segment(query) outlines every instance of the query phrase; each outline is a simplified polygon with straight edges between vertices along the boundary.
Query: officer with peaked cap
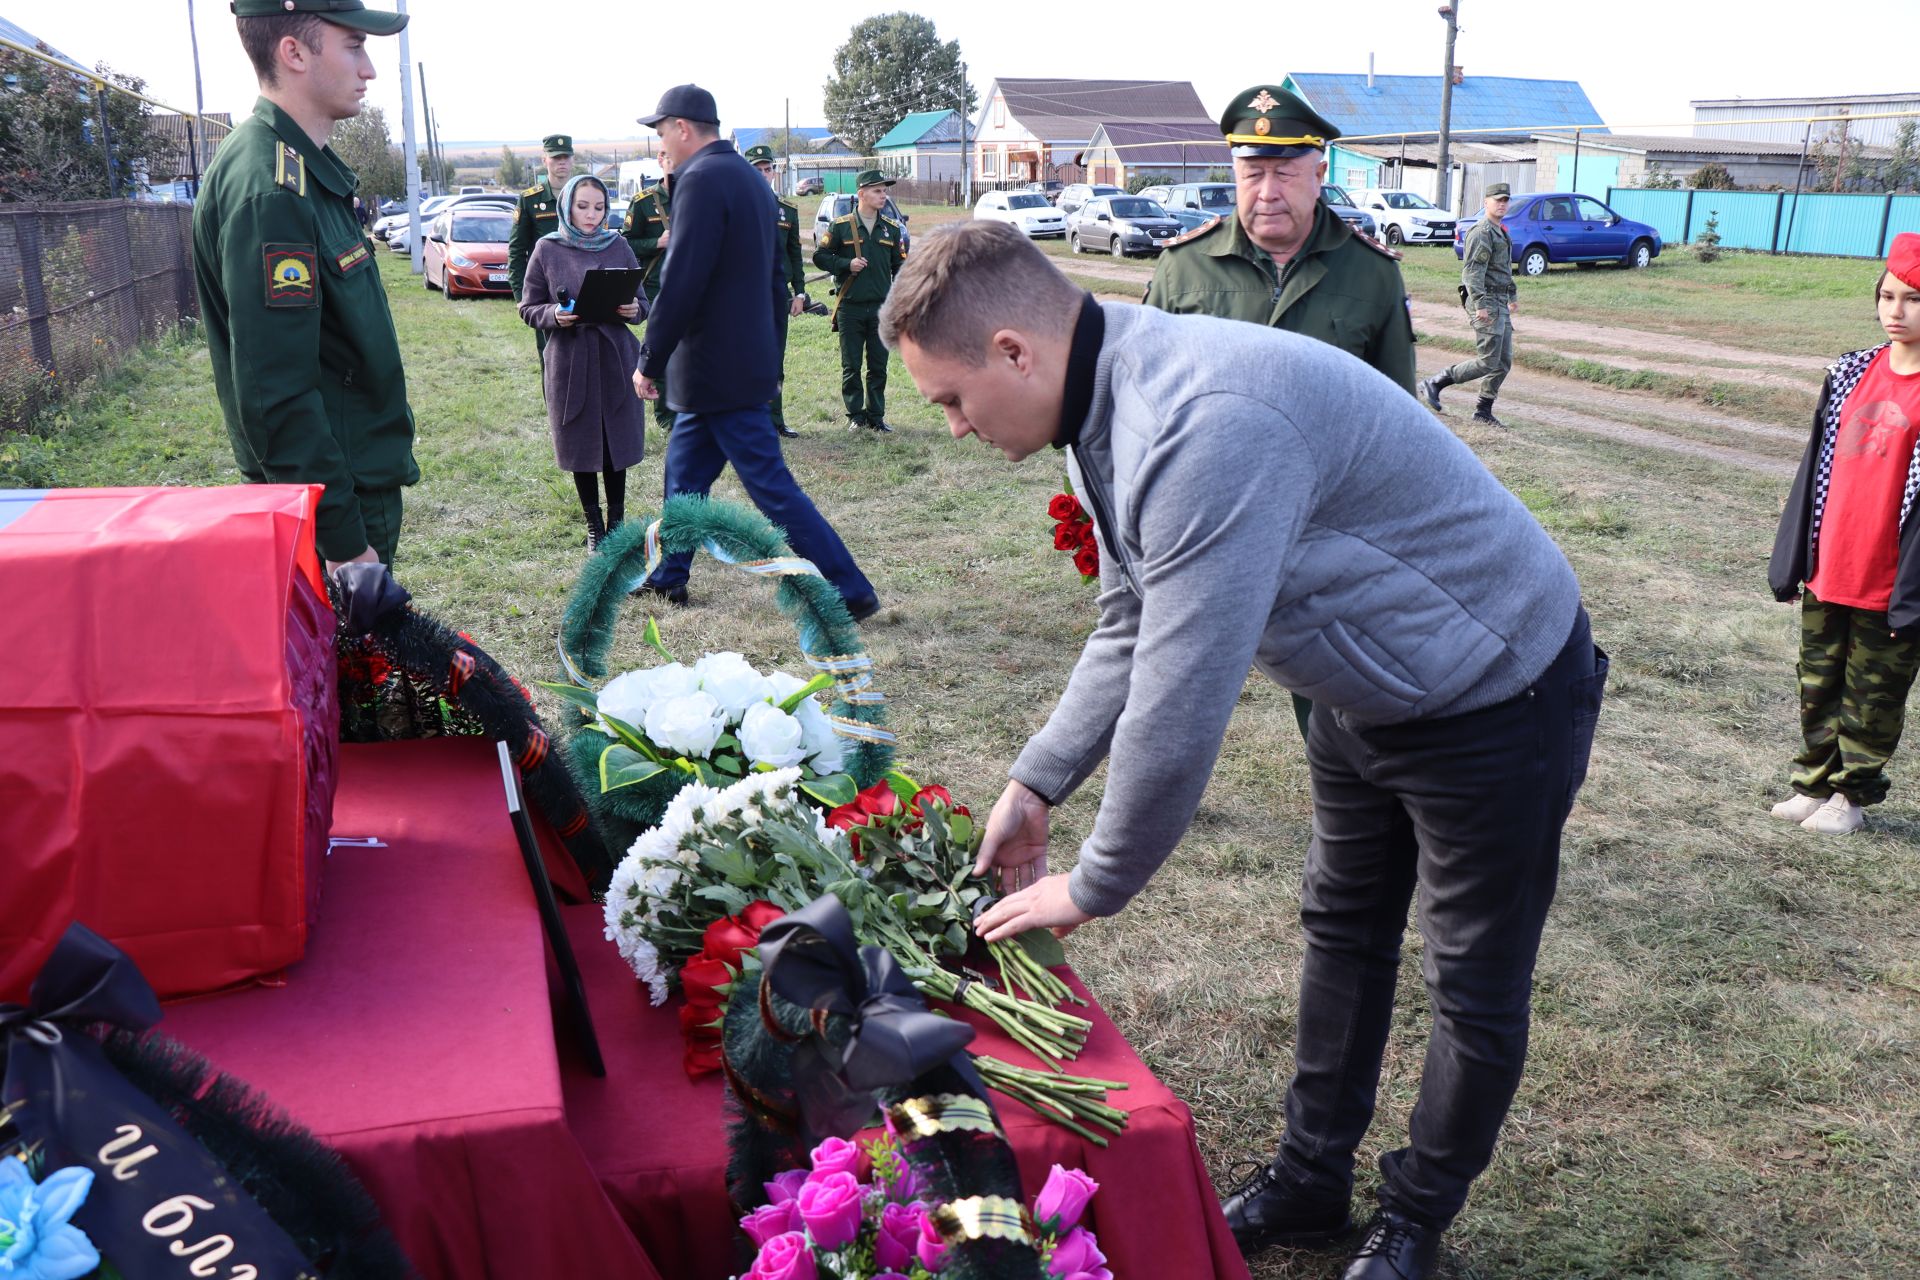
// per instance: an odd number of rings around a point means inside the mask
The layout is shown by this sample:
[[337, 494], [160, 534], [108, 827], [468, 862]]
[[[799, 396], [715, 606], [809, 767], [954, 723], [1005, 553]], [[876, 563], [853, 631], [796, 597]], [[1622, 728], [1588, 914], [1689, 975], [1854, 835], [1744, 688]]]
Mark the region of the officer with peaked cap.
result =
[[[807, 305], [805, 269], [799, 231], [799, 212], [797, 206], [779, 197], [775, 180], [775, 157], [771, 147], [763, 144], [750, 147], [745, 153], [746, 157], [774, 186], [777, 215], [775, 234], [776, 268], [789, 295], [775, 310], [776, 342], [782, 368], [781, 379], [784, 383], [784, 364], [789, 319], [801, 315]], [[784, 417], [782, 391], [777, 391], [768, 408], [777, 433], [786, 438], [797, 438], [799, 433], [789, 428]]]
[[352, 207], [358, 179], [327, 144], [335, 122], [357, 115], [374, 70], [364, 47], [368, 35], [394, 35], [408, 22], [405, 15], [365, 8], [358, 0], [231, 0], [241, 41], [255, 69], [261, 93], [252, 114], [231, 131], [205, 172], [193, 219], [194, 272], [218, 399], [240, 470], [251, 482], [324, 484], [316, 521], [317, 547], [330, 568], [348, 561], [393, 561], [401, 522], [401, 488], [420, 476], [412, 452], [414, 429], [395, 330], [378, 268]]
[[[535, 244], [541, 237], [558, 229], [559, 195], [571, 175], [573, 146], [570, 135], [555, 133], [542, 139], [543, 174], [518, 195], [509, 242], [508, 267], [510, 287], [516, 304], [521, 297], [527, 266]], [[546, 332], [535, 329], [538, 345], [544, 351]]]

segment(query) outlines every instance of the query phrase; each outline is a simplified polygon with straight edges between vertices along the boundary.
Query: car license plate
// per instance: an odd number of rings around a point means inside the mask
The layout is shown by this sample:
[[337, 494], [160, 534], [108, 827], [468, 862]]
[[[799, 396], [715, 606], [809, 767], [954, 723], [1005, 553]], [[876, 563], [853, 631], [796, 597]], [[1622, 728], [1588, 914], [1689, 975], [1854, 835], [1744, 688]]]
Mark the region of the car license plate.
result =
[[509, 283], [509, 278], [508, 273], [502, 272], [491, 272], [488, 276], [488, 282], [496, 284], [501, 283]]

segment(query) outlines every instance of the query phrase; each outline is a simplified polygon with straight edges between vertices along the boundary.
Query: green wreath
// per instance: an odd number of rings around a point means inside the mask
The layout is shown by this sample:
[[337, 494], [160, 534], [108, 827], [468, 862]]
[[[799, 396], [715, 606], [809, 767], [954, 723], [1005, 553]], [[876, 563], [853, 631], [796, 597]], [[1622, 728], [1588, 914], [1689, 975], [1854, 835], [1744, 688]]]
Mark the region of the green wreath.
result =
[[[559, 648], [565, 675], [580, 684], [607, 675], [606, 658], [629, 586], [647, 575], [663, 555], [704, 551], [720, 562], [775, 582], [777, 607], [793, 623], [801, 652], [811, 668], [833, 675], [837, 697], [829, 712], [850, 742], [846, 770], [862, 789], [881, 780], [892, 766], [893, 750], [883, 695], [871, 686], [871, 665], [860, 634], [840, 594], [811, 563], [794, 555], [776, 528], [759, 512], [732, 502], [683, 493], [668, 500], [655, 522], [628, 521], [610, 533], [580, 573], [564, 615]], [[586, 726], [585, 712], [566, 744], [566, 757], [601, 826], [608, 850], [616, 862], [643, 830], [657, 824], [673, 795], [688, 781], [687, 775], [670, 772], [608, 792], [601, 789], [599, 759], [609, 739]]]

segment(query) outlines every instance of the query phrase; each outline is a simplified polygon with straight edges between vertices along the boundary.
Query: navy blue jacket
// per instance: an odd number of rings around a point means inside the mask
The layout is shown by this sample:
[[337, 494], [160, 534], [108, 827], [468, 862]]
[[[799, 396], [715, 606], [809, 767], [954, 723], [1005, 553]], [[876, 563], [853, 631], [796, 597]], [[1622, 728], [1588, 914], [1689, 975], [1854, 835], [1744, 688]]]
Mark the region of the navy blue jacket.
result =
[[775, 394], [781, 370], [773, 317], [783, 284], [774, 257], [776, 202], [766, 179], [728, 142], [717, 139], [675, 170], [673, 182], [673, 218], [661, 290], [650, 311], [639, 369], [653, 380], [665, 376], [671, 409], [682, 412], [722, 412], [766, 404]]

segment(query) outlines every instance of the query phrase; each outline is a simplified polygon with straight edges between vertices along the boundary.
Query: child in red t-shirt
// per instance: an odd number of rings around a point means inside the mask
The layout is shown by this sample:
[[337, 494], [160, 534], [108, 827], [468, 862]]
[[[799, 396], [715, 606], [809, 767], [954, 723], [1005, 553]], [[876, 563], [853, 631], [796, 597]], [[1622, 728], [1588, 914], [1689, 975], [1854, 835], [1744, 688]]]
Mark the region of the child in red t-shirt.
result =
[[1799, 677], [1804, 750], [1794, 759], [1793, 796], [1774, 806], [1772, 815], [1824, 834], [1849, 834], [1864, 825], [1863, 808], [1886, 798], [1885, 766], [1902, 735], [1906, 699], [1920, 665], [1920, 521], [1913, 510], [1920, 487], [1920, 234], [1898, 235], [1876, 289], [1879, 320], [1890, 342], [1844, 356], [1830, 368], [1815, 417], [1813, 436], [1783, 517], [1769, 578], [1778, 597], [1803, 599]]

